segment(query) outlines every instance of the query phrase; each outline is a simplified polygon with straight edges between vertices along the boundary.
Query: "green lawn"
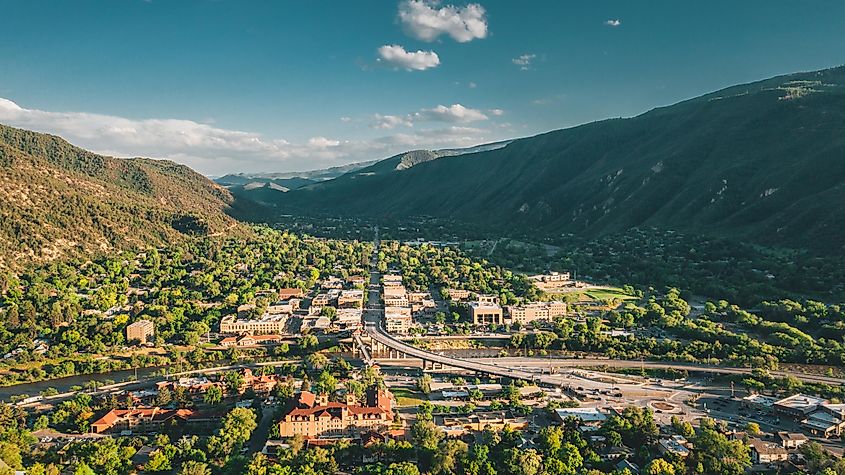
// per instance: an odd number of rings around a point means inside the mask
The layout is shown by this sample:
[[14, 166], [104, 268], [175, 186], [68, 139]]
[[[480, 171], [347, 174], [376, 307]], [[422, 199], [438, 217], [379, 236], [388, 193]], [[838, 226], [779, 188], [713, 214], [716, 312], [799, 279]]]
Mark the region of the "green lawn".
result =
[[634, 300], [636, 297], [624, 294], [620, 288], [607, 288], [603, 289], [585, 290], [583, 294], [595, 300], [607, 300], [611, 299], [622, 300]]
[[417, 406], [423, 403], [426, 397], [420, 392], [404, 388], [392, 388], [391, 391], [396, 399], [397, 405], [401, 407], [412, 406]]

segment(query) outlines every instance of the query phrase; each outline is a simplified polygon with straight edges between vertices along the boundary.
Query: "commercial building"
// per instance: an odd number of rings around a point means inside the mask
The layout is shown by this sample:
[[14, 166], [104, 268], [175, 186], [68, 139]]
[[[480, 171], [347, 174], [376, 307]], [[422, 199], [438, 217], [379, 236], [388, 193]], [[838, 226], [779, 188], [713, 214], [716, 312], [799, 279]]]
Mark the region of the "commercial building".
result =
[[227, 334], [246, 334], [250, 335], [273, 334], [286, 334], [289, 317], [287, 314], [271, 315], [268, 314], [257, 319], [253, 319], [239, 318], [233, 315], [227, 316], [222, 318], [220, 324], [220, 333]]
[[399, 285], [387, 286], [386, 284], [383, 288], [383, 299], [385, 306], [400, 307], [405, 307], [409, 305], [408, 295], [405, 286]]
[[471, 302], [469, 305], [470, 316], [474, 325], [481, 325], [494, 324], [499, 325], [504, 324], [503, 312], [502, 307], [495, 303], [481, 301], [476, 302]]
[[364, 296], [363, 290], [342, 290], [337, 299], [337, 306], [340, 308], [360, 308], [363, 306]]
[[468, 290], [462, 289], [452, 288], [444, 290], [449, 299], [455, 301], [462, 301], [470, 299], [472, 297], [473, 293]]
[[305, 295], [303, 289], [293, 288], [280, 288], [278, 292], [278, 300], [288, 300], [294, 298], [302, 299]]
[[560, 408], [555, 410], [555, 414], [559, 422], [563, 422], [570, 417], [577, 419], [582, 426], [593, 426], [597, 427], [607, 420], [607, 414], [606, 414], [597, 408], [585, 408], [578, 407], [574, 408]]
[[148, 320], [139, 320], [126, 326], [126, 338], [128, 342], [137, 342], [141, 344], [152, 342], [154, 335], [154, 325], [152, 321]]
[[530, 323], [537, 320], [549, 320], [555, 317], [566, 315], [567, 309], [566, 302], [556, 301], [551, 302], [540, 302], [532, 303], [520, 306], [510, 306], [506, 307], [508, 316], [512, 323], [519, 323], [521, 324]]
[[845, 404], [832, 404], [824, 403], [817, 406], [816, 410], [808, 414], [806, 419], [802, 420], [801, 425], [807, 430], [813, 434], [821, 435], [825, 437], [841, 436], [845, 431]]
[[794, 417], [803, 417], [815, 411], [818, 407], [827, 401], [821, 398], [800, 394], [796, 394], [776, 401], [773, 406], [776, 411]]
[[369, 389], [366, 394], [366, 405], [361, 405], [354, 401], [354, 396], [348, 397], [346, 403], [330, 402], [325, 394], [319, 395], [306, 391], [300, 392], [289, 403], [279, 424], [279, 433], [281, 437], [291, 437], [295, 435], [302, 435], [309, 439], [324, 436], [336, 436], [353, 435], [372, 430], [386, 430], [392, 422], [393, 418], [391, 394], [386, 390]]
[[220, 340], [219, 344], [224, 347], [250, 347], [279, 344], [283, 341], [285, 337], [275, 334], [266, 334], [262, 335], [245, 335], [238, 337], [227, 337]]
[[388, 307], [385, 307], [385, 329], [390, 333], [394, 333], [403, 334], [408, 333], [413, 324], [410, 307], [397, 307], [392, 306]]

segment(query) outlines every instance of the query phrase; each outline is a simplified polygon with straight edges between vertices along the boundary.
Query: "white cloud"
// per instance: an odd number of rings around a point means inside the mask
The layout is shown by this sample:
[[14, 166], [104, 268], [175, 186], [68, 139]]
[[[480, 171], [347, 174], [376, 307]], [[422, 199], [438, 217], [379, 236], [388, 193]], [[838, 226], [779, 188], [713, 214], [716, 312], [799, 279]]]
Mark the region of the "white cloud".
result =
[[489, 118], [481, 111], [476, 109], [468, 108], [460, 104], [454, 104], [450, 106], [439, 105], [431, 109], [424, 109], [414, 114], [414, 118], [418, 119], [431, 121], [454, 122], [464, 123], [485, 120]]
[[445, 34], [459, 42], [467, 42], [477, 39], [484, 39], [488, 33], [487, 27], [486, 11], [480, 4], [472, 3], [462, 7], [448, 5], [438, 8], [438, 2], [431, 0], [406, 0], [399, 4], [399, 19], [406, 33], [417, 39], [430, 42]]
[[396, 67], [403, 68], [409, 71], [418, 70], [424, 70], [438, 66], [440, 64], [440, 60], [436, 52], [419, 50], [415, 52], [406, 51], [401, 45], [383, 45], [377, 50], [380, 57], [377, 61], [383, 61]]
[[374, 116], [375, 121], [372, 127], [380, 129], [392, 129], [398, 126], [412, 127], [413, 123], [411, 117], [407, 116], [388, 115], [376, 114]]
[[529, 70], [531, 65], [533, 61], [536, 57], [536, 54], [524, 54], [512, 59], [512, 63], [519, 66], [521, 70]]
[[[373, 116], [374, 122], [370, 125], [374, 128], [383, 129], [392, 129], [400, 126], [407, 127], [413, 127], [416, 122], [437, 122], [460, 123], [468, 123], [488, 120], [489, 116], [480, 110], [466, 107], [461, 104], [454, 104], [450, 106], [440, 105], [433, 108], [425, 109], [404, 115], [388, 115], [376, 114]], [[491, 109], [486, 112], [497, 117], [505, 113], [503, 109]]]
[[468, 85], [469, 88], [473, 89], [477, 87], [477, 84], [474, 82], [469, 82]]
[[605, 26], [617, 27], [621, 25], [621, 20], [619, 19], [610, 19], [604, 22]]
[[[366, 140], [343, 140], [316, 134], [300, 143], [279, 138], [268, 138], [257, 133], [220, 128], [190, 120], [176, 119], [130, 119], [117, 116], [79, 112], [53, 112], [24, 108], [7, 99], [0, 98], [0, 123], [61, 136], [73, 144], [95, 152], [118, 157], [137, 157], [166, 158], [189, 166], [202, 173], [214, 175], [236, 172], [272, 172], [314, 169], [389, 156], [414, 148], [447, 148], [468, 146], [505, 138], [501, 136], [487, 137], [487, 131], [471, 127], [455, 126], [442, 129], [423, 129], [411, 134], [397, 134]], [[470, 122], [478, 117], [478, 111], [457, 105], [449, 107], [441, 106], [430, 110], [434, 120], [461, 123]], [[410, 123], [423, 116], [422, 112], [400, 117], [400, 122]]]
[[347, 123], [352, 121], [352, 118], [347, 116], [343, 116], [342, 118], [341, 116], [339, 120], [342, 122]]

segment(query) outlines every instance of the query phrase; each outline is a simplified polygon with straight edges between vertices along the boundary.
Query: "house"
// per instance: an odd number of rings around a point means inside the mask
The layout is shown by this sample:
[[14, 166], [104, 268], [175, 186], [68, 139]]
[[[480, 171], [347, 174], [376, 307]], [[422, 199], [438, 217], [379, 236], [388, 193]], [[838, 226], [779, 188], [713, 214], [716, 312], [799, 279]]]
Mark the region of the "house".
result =
[[153, 341], [154, 333], [154, 325], [152, 321], [148, 320], [140, 320], [126, 326], [126, 338], [128, 342], [137, 342], [141, 344], [149, 343]]
[[367, 392], [366, 405], [359, 405], [352, 397], [348, 397], [345, 403], [331, 402], [325, 394], [317, 395], [307, 391], [302, 391], [289, 401], [279, 424], [279, 433], [281, 437], [291, 437], [299, 434], [309, 438], [325, 436], [345, 436], [375, 430], [386, 430], [393, 421], [392, 396], [387, 390], [370, 388]]
[[189, 425], [196, 429], [212, 429], [220, 422], [217, 415], [204, 414], [192, 409], [162, 409], [158, 407], [148, 407], [146, 408], [124, 409], [113, 409], [91, 424], [91, 431], [96, 434], [113, 433], [128, 431], [135, 433], [145, 434], [162, 431], [171, 427]]
[[783, 431], [777, 433], [778, 438], [781, 442], [782, 447], [786, 449], [794, 449], [798, 448], [809, 440], [804, 434], [800, 433], [792, 433]]
[[788, 453], [786, 449], [779, 444], [771, 442], [767, 442], [757, 438], [753, 438], [748, 441], [751, 448], [752, 463], [757, 464], [768, 464], [786, 461], [788, 458]]

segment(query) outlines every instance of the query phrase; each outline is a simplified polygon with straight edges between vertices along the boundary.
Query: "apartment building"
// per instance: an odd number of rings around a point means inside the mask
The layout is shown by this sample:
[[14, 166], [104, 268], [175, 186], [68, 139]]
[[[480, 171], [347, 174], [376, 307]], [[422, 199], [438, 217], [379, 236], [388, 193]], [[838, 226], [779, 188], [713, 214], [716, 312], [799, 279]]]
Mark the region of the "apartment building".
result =
[[302, 299], [305, 295], [303, 289], [293, 288], [280, 288], [278, 291], [278, 299], [283, 301], [288, 300], [293, 298]]
[[567, 306], [565, 302], [557, 301], [551, 302], [540, 302], [532, 303], [520, 306], [506, 306], [508, 316], [512, 323], [518, 323], [523, 324], [532, 322], [538, 320], [549, 320], [555, 317], [566, 315], [567, 310]]
[[448, 296], [448, 298], [454, 301], [462, 301], [470, 299], [472, 297], [473, 293], [468, 290], [462, 289], [450, 288], [445, 290], [445, 292]]
[[142, 344], [149, 343], [153, 341], [155, 331], [153, 322], [149, 320], [140, 320], [126, 326], [126, 340], [129, 342], [136, 342]]
[[351, 394], [344, 403], [329, 401], [326, 394], [317, 395], [303, 390], [290, 401], [279, 424], [279, 433], [281, 437], [291, 437], [298, 434], [310, 439], [327, 435], [352, 435], [366, 431], [387, 429], [392, 422], [393, 417], [392, 406], [392, 396], [387, 390], [371, 389], [366, 394], [366, 405], [360, 405]]
[[408, 295], [404, 286], [400, 285], [395, 285], [393, 286], [385, 286], [383, 289], [383, 299], [385, 306], [398, 307], [405, 307], [409, 305]]

